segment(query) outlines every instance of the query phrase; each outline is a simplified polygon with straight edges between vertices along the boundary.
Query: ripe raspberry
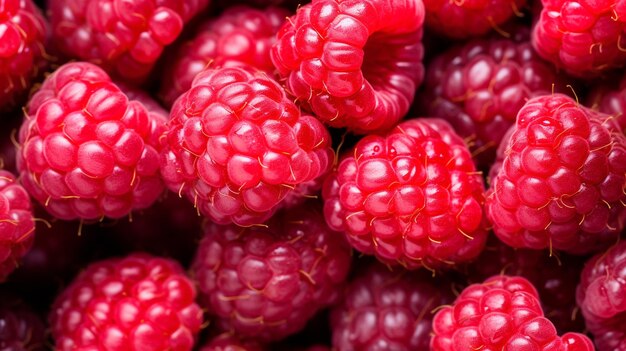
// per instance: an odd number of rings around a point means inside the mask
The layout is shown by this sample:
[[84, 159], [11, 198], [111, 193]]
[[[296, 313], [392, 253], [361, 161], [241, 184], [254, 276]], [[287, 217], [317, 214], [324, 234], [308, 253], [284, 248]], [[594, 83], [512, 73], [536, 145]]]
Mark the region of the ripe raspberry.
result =
[[309, 203], [276, 215], [266, 228], [260, 227], [241, 228], [234, 226], [224, 227], [212, 224], [207, 227], [192, 268], [199, 285], [200, 300], [209, 312], [218, 317], [216, 324], [224, 330], [231, 331], [241, 337], [251, 337], [266, 341], [279, 340], [302, 329], [307, 321], [319, 310], [338, 300], [341, 284], [348, 274], [351, 258], [351, 250], [340, 234], [332, 231], [325, 224], [316, 203]]
[[7, 351], [42, 351], [47, 350], [46, 346], [46, 339], [45, 326], [39, 317], [20, 299], [8, 292], [0, 292], [0, 350]]
[[435, 282], [430, 275], [423, 272], [415, 274], [403, 270], [391, 271], [386, 267], [375, 263], [363, 271], [349, 284], [341, 304], [333, 308], [331, 315], [331, 326], [333, 330], [333, 348], [338, 351], [385, 350], [403, 351], [428, 349], [432, 327], [433, 311], [439, 306], [451, 301], [451, 291]]
[[459, 295], [453, 305], [444, 307], [435, 316], [433, 322], [433, 336], [430, 347], [431, 351], [501, 350], [520, 351], [524, 350], [551, 351], [595, 351], [592, 342], [583, 334], [568, 333], [559, 338], [553, 325], [544, 315], [539, 303], [537, 292], [530, 282], [521, 277], [495, 276], [482, 283], [469, 286]]
[[533, 29], [532, 42], [540, 56], [573, 75], [583, 77], [594, 76], [611, 69], [620, 67], [626, 63], [626, 7], [623, 0], [588, 1], [572, 0], [542, 0], [543, 8], [539, 17]]
[[278, 33], [278, 41], [271, 50], [272, 59], [290, 91], [305, 108], [309, 109], [324, 122], [334, 127], [347, 127], [358, 134], [391, 129], [407, 113], [417, 87], [423, 79], [424, 71], [422, 64], [423, 48], [421, 43], [424, 8], [421, 0], [400, 1], [396, 0], [315, 0], [310, 4], [299, 8], [295, 16], [288, 20]]
[[230, 7], [216, 19], [206, 22], [198, 29], [194, 38], [184, 43], [178, 50], [175, 57], [167, 65], [161, 84], [160, 96], [167, 105], [171, 106], [178, 97], [191, 88], [194, 77], [208, 66], [213, 68], [220, 67], [232, 67], [246, 65], [250, 66], [270, 74], [275, 70], [270, 58], [270, 48], [276, 40], [276, 33], [289, 13], [284, 9], [273, 7], [262, 10], [258, 10], [243, 6]]
[[224, 68], [215, 70], [206, 70], [197, 75], [192, 88], [178, 99], [171, 111], [171, 119], [161, 155], [161, 171], [170, 190], [186, 195], [203, 214], [220, 224], [234, 223], [244, 226], [262, 223], [273, 213], [284, 198], [299, 184], [308, 182], [324, 174], [331, 166], [333, 153], [329, 133], [320, 122], [313, 117], [305, 115], [301, 116], [297, 108], [287, 97], [283, 89], [274, 81], [262, 73], [236, 68]]
[[79, 62], [64, 65], [47, 78], [41, 88], [30, 101], [27, 117], [22, 126], [19, 137], [21, 148], [18, 153], [18, 165], [25, 188], [53, 215], [61, 219], [97, 219], [103, 217], [119, 218], [128, 215], [132, 209], [147, 208], [162, 194], [163, 186], [159, 173], [158, 152], [158, 137], [165, 131], [164, 121], [149, 112], [139, 101], [129, 100], [101, 69], [91, 64]]
[[0, 6], [0, 55], [0, 110], [10, 109], [17, 104], [24, 94], [30, 89], [32, 82], [44, 70], [47, 65], [46, 55], [44, 47], [47, 37], [47, 23], [38, 9], [31, 0], [4, 0]]
[[129, 82], [140, 83], [147, 77], [165, 47], [170, 44], [179, 36], [185, 23], [198, 13], [208, 6], [209, 0], [188, 0], [184, 1], [168, 0], [157, 1], [153, 0], [129, 0], [123, 1], [101, 0], [50, 0], [48, 9], [52, 28], [53, 41], [58, 50], [69, 57], [91, 62], [97, 64], [113, 75]]
[[204, 346], [199, 351], [264, 351], [264, 348], [263, 348], [255, 342], [243, 342], [235, 337], [233, 334], [224, 333], [212, 339]]
[[623, 133], [626, 134], [626, 75], [619, 83], [619, 85], [613, 86], [607, 83], [605, 79], [602, 80], [592, 88], [587, 100], [587, 106], [589, 106], [593, 109], [612, 116], [617, 122], [622, 130]]
[[493, 224], [495, 234], [509, 246], [537, 249], [551, 248], [577, 254], [594, 252], [615, 241], [624, 226], [626, 217], [626, 139], [612, 119], [584, 108], [567, 96], [556, 94], [533, 98], [520, 110], [513, 132], [505, 147], [501, 148], [498, 157], [503, 160], [502, 166], [491, 173], [495, 175], [487, 195], [486, 208], [487, 216]]
[[431, 269], [438, 269], [475, 258], [483, 248], [487, 235], [482, 206], [484, 189], [481, 176], [476, 170], [467, 147], [448, 123], [440, 119], [422, 119], [404, 121], [384, 137], [373, 135], [361, 139], [351, 153], [341, 161], [336, 172], [326, 180], [323, 192], [325, 203], [325, 215], [328, 225], [335, 230], [346, 232], [349, 242], [358, 250], [367, 254], [374, 254], [383, 262], [390, 264], [400, 264], [410, 269], [422, 266]]
[[577, 300], [586, 322], [587, 327], [593, 334], [599, 351], [626, 351], [626, 292], [626, 242], [621, 242], [604, 253], [598, 254], [587, 262], [581, 276], [581, 282], [577, 289]]
[[51, 327], [57, 350], [192, 350], [195, 336], [203, 323], [202, 310], [194, 301], [196, 292], [192, 282], [184, 275], [184, 271], [175, 261], [144, 255], [137, 254], [119, 259], [110, 259], [92, 264], [74, 280], [56, 300], [50, 315]]

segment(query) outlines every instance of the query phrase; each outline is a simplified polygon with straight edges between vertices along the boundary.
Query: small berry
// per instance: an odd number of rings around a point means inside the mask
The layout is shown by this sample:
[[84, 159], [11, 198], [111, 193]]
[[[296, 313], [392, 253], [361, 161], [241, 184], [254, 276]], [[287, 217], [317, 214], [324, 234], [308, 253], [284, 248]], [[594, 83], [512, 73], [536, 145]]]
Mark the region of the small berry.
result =
[[46, 332], [44, 324], [39, 316], [32, 311], [22, 300], [10, 293], [4, 291], [0, 293], [0, 350], [7, 351], [46, 351]]

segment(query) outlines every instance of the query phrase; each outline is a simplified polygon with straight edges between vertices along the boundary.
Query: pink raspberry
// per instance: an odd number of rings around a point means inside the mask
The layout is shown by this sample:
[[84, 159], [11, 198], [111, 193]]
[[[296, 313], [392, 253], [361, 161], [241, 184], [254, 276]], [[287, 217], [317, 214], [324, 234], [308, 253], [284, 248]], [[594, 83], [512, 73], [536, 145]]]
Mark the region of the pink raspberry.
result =
[[35, 78], [40, 75], [47, 65], [47, 56], [44, 46], [47, 38], [48, 30], [47, 23], [39, 10], [31, 0], [4, 0], [0, 6], [0, 55], [0, 110], [10, 109], [19, 103], [25, 93], [30, 89]]
[[467, 147], [448, 123], [440, 119], [421, 118], [403, 122], [385, 136], [370, 135], [360, 140], [353, 150], [341, 161], [335, 173], [327, 179], [323, 192], [326, 221], [332, 229], [345, 232], [351, 245], [363, 253], [376, 255], [382, 262], [389, 264], [400, 264], [409, 269], [423, 266], [430, 269], [443, 268], [475, 258], [483, 248], [487, 235], [483, 212], [483, 184], [481, 176], [476, 170]]
[[104, 0], [49, 0], [48, 8], [52, 30], [53, 42], [61, 52], [69, 57], [98, 64], [108, 72], [128, 82], [139, 83], [146, 79], [165, 47], [177, 39], [185, 24], [195, 15], [207, 7], [210, 0], [188, 0], [184, 1], [172, 0], [128, 0], [124, 1]]
[[162, 193], [163, 186], [159, 172], [158, 152], [159, 136], [165, 131], [165, 121], [157, 114], [151, 113], [139, 101], [131, 100], [114, 84], [103, 70], [91, 64], [79, 62], [66, 64], [49, 76], [28, 104], [28, 115], [21, 127], [19, 138], [21, 148], [18, 153], [18, 165], [24, 185], [31, 195], [56, 217], [67, 220], [80, 218], [93, 220], [104, 217], [118, 218], [126, 216], [133, 210], [149, 207]]
[[577, 300], [586, 322], [587, 327], [593, 335], [599, 351], [626, 351], [626, 242], [621, 242], [604, 253], [599, 253], [586, 263], [581, 276], [581, 282], [577, 289]]
[[238, 339], [235, 335], [227, 333], [223, 333], [211, 339], [207, 344], [200, 348], [200, 351], [264, 351], [265, 349], [255, 342], [244, 342]]
[[209, 312], [217, 317], [216, 323], [221, 329], [234, 332], [238, 337], [249, 337], [265, 341], [279, 340], [302, 329], [310, 318], [319, 310], [338, 300], [342, 282], [346, 279], [351, 260], [351, 250], [341, 235], [329, 229], [325, 224], [319, 206], [313, 202], [278, 214], [264, 227], [243, 228], [231, 225], [225, 227], [211, 224], [207, 226], [205, 238], [201, 242], [192, 268], [200, 289], [200, 301]]
[[486, 211], [495, 233], [502, 241], [513, 247], [539, 249], [549, 248], [579, 254], [597, 251], [615, 241], [626, 221], [626, 143], [626, 139], [613, 119], [583, 107], [567, 96], [556, 94], [532, 98], [520, 111], [510, 138], [499, 150], [500, 166], [495, 164], [491, 187], [487, 194]]
[[139, 254], [135, 254], [121, 259], [109, 259], [91, 264], [57, 297], [50, 314], [52, 335], [55, 340], [56, 350], [185, 350], [193, 350], [195, 336], [203, 323], [203, 312], [195, 302], [196, 292], [194, 285], [185, 275], [179, 264], [171, 260]]
[[623, 66], [626, 62], [626, 2], [621, 0], [583, 1], [577, 0], [542, 0], [543, 8], [533, 28], [532, 43], [540, 56], [573, 75], [583, 77], [594, 76], [611, 69]]
[[40, 317], [36, 314], [19, 298], [8, 292], [0, 292], [0, 350], [7, 351], [43, 351], [47, 350], [46, 329]]
[[171, 106], [178, 97], [191, 88], [194, 77], [208, 66], [213, 68], [222, 67], [231, 67], [247, 65], [270, 74], [275, 70], [270, 58], [270, 48], [276, 40], [276, 34], [289, 12], [281, 8], [273, 7], [262, 10], [253, 9], [245, 6], [237, 6], [229, 8], [217, 18], [204, 23], [196, 32], [196, 36], [183, 44], [178, 50], [167, 66], [161, 82], [160, 96], [167, 105]]
[[531, 283], [522, 277], [495, 276], [480, 284], [474, 284], [464, 289], [452, 306], [443, 307], [435, 316], [433, 322], [433, 335], [430, 346], [431, 351], [501, 350], [520, 351], [532, 350], [543, 351], [594, 351], [593, 343], [584, 335], [576, 333], [566, 333], [560, 338], [552, 323], [543, 315], [537, 292]]
[[346, 127], [360, 134], [391, 129], [407, 112], [417, 87], [423, 79], [424, 71], [422, 64], [423, 50], [421, 41], [424, 16], [424, 7], [421, 0], [315, 0], [310, 4], [299, 8], [296, 14], [287, 21], [278, 34], [278, 39], [271, 52], [272, 60], [285, 80], [286, 86], [302, 106], [312, 111], [320, 120], [334, 127]]
[[331, 166], [333, 155], [329, 133], [316, 118], [306, 115], [302, 115], [280, 86], [265, 74], [240, 68], [224, 68], [204, 71], [196, 76], [192, 88], [178, 99], [172, 109], [168, 132], [164, 139], [164, 146], [161, 156], [161, 170], [166, 183], [171, 190], [187, 197], [203, 214], [220, 224], [234, 223], [244, 226], [262, 223], [273, 213], [284, 199], [299, 185], [313, 180], [327, 172]]
[[607, 80], [603, 79], [594, 86], [588, 96], [587, 101], [587, 106], [589, 106], [593, 109], [612, 116], [617, 122], [622, 130], [623, 133], [626, 134], [626, 74], [619, 84], [607, 84]]

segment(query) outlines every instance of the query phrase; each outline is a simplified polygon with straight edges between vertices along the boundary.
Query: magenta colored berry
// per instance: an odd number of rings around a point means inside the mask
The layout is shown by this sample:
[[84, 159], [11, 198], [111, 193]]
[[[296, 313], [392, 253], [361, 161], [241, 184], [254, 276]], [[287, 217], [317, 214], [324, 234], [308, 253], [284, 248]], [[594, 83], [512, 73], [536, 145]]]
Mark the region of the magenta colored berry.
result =
[[444, 120], [421, 118], [403, 122], [385, 136], [370, 135], [360, 140], [353, 150], [341, 161], [335, 173], [327, 179], [323, 192], [326, 220], [331, 228], [345, 232], [350, 243], [361, 252], [375, 255], [383, 262], [389, 264], [400, 264], [410, 269], [423, 266], [430, 269], [439, 269], [470, 260], [478, 256], [484, 245], [487, 235], [483, 212], [483, 185], [481, 174], [477, 172], [468, 149], [461, 139]]
[[208, 225], [205, 231], [206, 235], [201, 242], [192, 268], [200, 290], [200, 301], [210, 314], [217, 318], [216, 324], [224, 330], [233, 332], [240, 337], [248, 337], [266, 341], [279, 340], [302, 329], [310, 318], [319, 310], [338, 300], [342, 284], [349, 270], [351, 259], [351, 250], [340, 233], [334, 232], [327, 227], [316, 203], [309, 202], [299, 207], [278, 214], [264, 227], [248, 227]]
[[435, 316], [433, 322], [433, 335], [430, 346], [431, 351], [505, 350], [513, 351], [594, 351], [593, 343], [584, 335], [576, 333], [567, 333], [559, 337], [553, 323], [543, 315], [537, 292], [531, 283], [522, 277], [511, 277], [502, 275], [493, 277], [480, 284], [474, 284], [464, 289], [452, 306], [443, 307]]
[[253, 341], [242, 341], [238, 339], [235, 335], [228, 333], [223, 333], [213, 338], [206, 344], [200, 348], [200, 351], [263, 351], [266, 350], [257, 343]]
[[300, 7], [295, 15], [288, 20], [278, 33], [278, 41], [271, 50], [272, 60], [283, 77], [287, 87], [301, 105], [310, 110], [322, 121], [334, 127], [346, 127], [355, 132], [363, 134], [374, 131], [389, 130], [406, 114], [424, 74], [422, 63], [423, 49], [421, 41], [424, 16], [424, 8], [422, 0], [315, 0], [310, 4]]
[[583, 107], [567, 96], [555, 94], [530, 99], [520, 111], [513, 131], [505, 146], [501, 147], [498, 155], [502, 163], [493, 171], [491, 187], [487, 194], [486, 211], [495, 233], [502, 241], [513, 247], [539, 249], [549, 248], [579, 254], [595, 252], [614, 242], [624, 226], [626, 218], [626, 139], [613, 119]]
[[592, 89], [589, 94], [587, 100], [587, 106], [589, 106], [593, 109], [612, 116], [617, 122], [622, 130], [623, 133], [626, 134], [626, 74], [618, 85], [613, 86], [604, 79], [600, 80]]
[[314, 117], [303, 115], [276, 82], [265, 74], [241, 68], [223, 68], [214, 70], [205, 70], [196, 76], [192, 88], [178, 99], [172, 109], [168, 132], [164, 138], [164, 146], [161, 156], [161, 169], [164, 179], [170, 190], [187, 197], [203, 214], [219, 224], [235, 223], [244, 226], [262, 223], [272, 215], [283, 200], [300, 184], [309, 182], [326, 173], [330, 169], [333, 158], [330, 135], [323, 125]]
[[203, 312], [195, 302], [196, 292], [193, 282], [186, 277], [182, 268], [176, 261], [140, 254], [136, 254], [120, 259], [110, 259], [94, 263], [87, 267], [57, 298], [50, 313], [52, 335], [55, 340], [56, 350], [63, 351], [68, 350], [192, 350], [196, 336], [203, 322]]
[[193, 80], [197, 74], [208, 67], [214, 68], [243, 66], [247, 65], [269, 74], [275, 70], [270, 58], [270, 48], [276, 40], [276, 33], [289, 14], [287, 10], [276, 7], [259, 10], [244, 6], [237, 6], [229, 8], [218, 17], [207, 22], [198, 28], [196, 36], [188, 41], [183, 43], [167, 66], [161, 82], [160, 96], [167, 105], [171, 106], [178, 97], [191, 88]]
[[133, 210], [149, 207], [162, 193], [163, 186], [159, 171], [159, 136], [165, 131], [165, 123], [160, 114], [151, 113], [139, 101], [131, 100], [114, 84], [103, 70], [91, 64], [81, 62], [66, 64], [49, 76], [29, 103], [28, 114], [21, 127], [19, 138], [21, 147], [17, 156], [22, 182], [31, 195], [45, 207], [48, 212], [60, 219], [98, 219], [104, 217], [118, 218], [126, 216]]
[[46, 351], [46, 329], [40, 317], [31, 310], [22, 300], [10, 293], [4, 291], [0, 293], [0, 350], [7, 351]]

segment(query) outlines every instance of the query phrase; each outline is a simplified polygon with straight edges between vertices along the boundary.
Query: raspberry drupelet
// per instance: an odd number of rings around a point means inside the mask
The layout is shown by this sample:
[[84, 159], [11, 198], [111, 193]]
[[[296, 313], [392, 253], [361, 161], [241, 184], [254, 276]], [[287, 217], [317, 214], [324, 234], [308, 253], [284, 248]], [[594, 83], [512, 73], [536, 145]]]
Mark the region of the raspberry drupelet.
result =
[[257, 343], [253, 341], [248, 342], [239, 340], [235, 335], [228, 333], [223, 333], [213, 338], [206, 344], [200, 348], [200, 351], [263, 351], [265, 350], [262, 346]]
[[335, 127], [346, 127], [356, 133], [364, 134], [374, 131], [384, 131], [393, 127], [407, 112], [424, 74], [423, 66], [422, 27], [424, 16], [423, 0], [315, 0], [310, 4], [300, 7], [295, 15], [288, 20], [278, 33], [278, 39], [271, 52], [272, 60], [283, 77], [288, 90], [295, 96], [298, 102], [325, 123]]
[[607, 80], [603, 79], [599, 81], [593, 87], [587, 97], [587, 105], [593, 109], [612, 116], [617, 122], [622, 130], [623, 133], [626, 134], [626, 74], [618, 84], [612, 85], [613, 81], [607, 84]]

